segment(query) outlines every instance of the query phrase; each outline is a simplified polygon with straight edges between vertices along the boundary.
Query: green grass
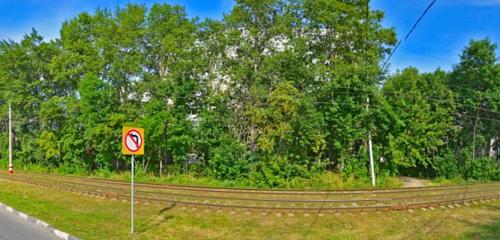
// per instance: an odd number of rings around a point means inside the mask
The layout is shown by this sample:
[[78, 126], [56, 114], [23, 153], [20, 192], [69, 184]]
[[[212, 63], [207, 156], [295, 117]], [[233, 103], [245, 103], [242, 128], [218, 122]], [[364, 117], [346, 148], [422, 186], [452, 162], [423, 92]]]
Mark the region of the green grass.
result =
[[448, 186], [459, 185], [476, 184], [493, 182], [495, 181], [491, 180], [466, 180], [462, 178], [457, 178], [459, 177], [450, 179], [442, 178], [436, 178], [429, 181], [428, 180], [426, 186]]
[[[297, 178], [286, 181], [284, 180], [280, 186], [276, 189], [295, 189], [302, 190], [306, 189], [310, 190], [329, 189], [357, 189], [372, 188], [370, 181], [368, 179], [342, 178], [339, 174], [327, 172], [319, 175], [314, 176], [309, 179], [301, 178]], [[172, 184], [198, 186], [217, 187], [231, 187], [254, 188], [259, 188], [257, 185], [253, 184], [250, 180], [226, 181], [219, 180], [208, 177], [196, 176], [191, 174], [171, 175], [160, 177], [152, 175], [143, 175], [136, 176], [137, 181], [148, 183]], [[396, 178], [385, 177], [387, 178], [379, 178], [378, 188], [384, 188], [397, 187], [401, 186], [400, 181]], [[130, 172], [122, 172], [120, 173], [115, 173], [108, 176], [97, 175], [95, 176], [127, 181], [130, 181]]]
[[[405, 212], [393, 212], [358, 214], [342, 214], [338, 216], [332, 214], [304, 216], [303, 214], [296, 214], [291, 218], [285, 211], [280, 218], [273, 213], [263, 217], [260, 213], [247, 214], [238, 211], [234, 216], [227, 212], [221, 214], [213, 211], [205, 212], [205, 209], [187, 209], [183, 210], [179, 207], [170, 208], [166, 205], [150, 205], [138, 204], [136, 208], [137, 233], [132, 239], [497, 239], [500, 234], [500, 201], [495, 201], [490, 203], [444, 210], [425, 211], [417, 210], [413, 213]], [[0, 179], [0, 201], [24, 212], [48, 222], [57, 228], [66, 231], [83, 239], [129, 239], [129, 204], [118, 201], [92, 198], [16, 182], [12, 182]]]
[[[455, 185], [471, 183], [476, 181], [469, 181], [457, 177], [457, 178], [448, 179], [440, 177], [434, 179], [432, 179], [430, 183], [427, 185], [434, 186], [442, 186]], [[478, 182], [483, 182], [481, 181], [477, 181]]]
[[[346, 189], [367, 189], [372, 188], [370, 179], [366, 178], [342, 178], [338, 173], [326, 172], [324, 173], [315, 175], [310, 178], [298, 178], [286, 180], [284, 178], [276, 189], [318, 190], [323, 189], [335, 190]], [[223, 181], [209, 177], [192, 174], [174, 174], [159, 176], [137, 170], [135, 177], [135, 181], [145, 183], [170, 184], [211, 187], [228, 187], [251, 188], [262, 188], [248, 179], [234, 180]], [[130, 171], [115, 172], [104, 170], [98, 170], [91, 173], [85, 172], [73, 172], [69, 173], [63, 169], [50, 169], [36, 165], [21, 166], [16, 172], [26, 172], [47, 173], [61, 175], [93, 177], [111, 179], [117, 180], [130, 181]], [[377, 181], [377, 188], [390, 188], [403, 186], [397, 177], [382, 176], [378, 176]]]
[[[333, 190], [358, 189], [369, 189], [373, 188], [369, 178], [356, 178], [352, 177], [344, 178], [337, 173], [325, 172], [324, 173], [315, 175], [309, 178], [298, 178], [286, 180], [284, 178], [275, 189], [317, 190], [322, 190], [326, 189]], [[193, 174], [166, 174], [161, 177], [151, 173], [144, 173], [141, 169], [136, 172], [135, 181], [143, 183], [170, 184], [211, 187], [227, 187], [250, 188], [268, 188], [257, 185], [249, 179], [231, 180], [219, 180], [214, 178]], [[49, 168], [34, 164], [32, 165], [17, 166], [14, 172], [26, 172], [47, 173], [60, 175], [92, 177], [119, 180], [126, 181], [130, 181], [130, 171], [112, 171], [101, 169], [91, 173], [82, 170], [76, 171], [63, 168]], [[419, 179], [427, 186], [445, 186], [458, 185], [489, 182], [490, 181], [467, 180], [459, 178], [448, 179], [440, 177], [432, 179]], [[402, 183], [398, 178], [380, 174], [377, 178], [377, 184], [376, 188], [388, 188], [401, 187]], [[0, 165], [5, 161], [0, 161]]]

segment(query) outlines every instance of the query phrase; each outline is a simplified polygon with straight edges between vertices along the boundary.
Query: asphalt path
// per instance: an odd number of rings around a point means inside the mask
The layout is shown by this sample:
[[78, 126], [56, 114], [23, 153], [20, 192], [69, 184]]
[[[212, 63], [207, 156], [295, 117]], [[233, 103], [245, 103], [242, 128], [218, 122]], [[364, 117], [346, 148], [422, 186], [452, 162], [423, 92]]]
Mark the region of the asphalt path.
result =
[[54, 240], [58, 238], [42, 227], [30, 222], [15, 215], [0, 207], [0, 240]]

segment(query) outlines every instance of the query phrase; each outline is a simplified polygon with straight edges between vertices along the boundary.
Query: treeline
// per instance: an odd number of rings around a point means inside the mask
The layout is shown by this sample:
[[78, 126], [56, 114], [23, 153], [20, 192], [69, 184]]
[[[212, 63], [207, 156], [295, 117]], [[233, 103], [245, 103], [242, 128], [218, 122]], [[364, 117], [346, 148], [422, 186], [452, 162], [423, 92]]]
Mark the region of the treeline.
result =
[[381, 26], [383, 12], [367, 9], [367, 0], [336, 1], [332, 0], [238, 0], [230, 13], [225, 14], [222, 20], [189, 19], [183, 7], [157, 3], [150, 8], [132, 4], [113, 10], [98, 9], [93, 13], [83, 13], [61, 25], [60, 39], [46, 41], [34, 30], [19, 42], [4, 40], [0, 43], [0, 91], [2, 160], [7, 160], [7, 108], [9, 101], [13, 106], [15, 161], [63, 169], [70, 172], [101, 169], [118, 170], [128, 169], [129, 160], [120, 154], [122, 125], [137, 125], [146, 128], [145, 158], [140, 158], [142, 169], [159, 174], [174, 174], [188, 172], [224, 180], [249, 179], [258, 185], [275, 186], [283, 179], [306, 178], [325, 171], [338, 171], [344, 176], [368, 177], [367, 134], [372, 132], [376, 171], [380, 175], [409, 174], [430, 177], [438, 176], [480, 179], [499, 179], [500, 119], [500, 65], [495, 55], [495, 44], [486, 39], [470, 42], [451, 72], [420, 73], [412, 67], [391, 75], [379, 66], [397, 40], [395, 31]]

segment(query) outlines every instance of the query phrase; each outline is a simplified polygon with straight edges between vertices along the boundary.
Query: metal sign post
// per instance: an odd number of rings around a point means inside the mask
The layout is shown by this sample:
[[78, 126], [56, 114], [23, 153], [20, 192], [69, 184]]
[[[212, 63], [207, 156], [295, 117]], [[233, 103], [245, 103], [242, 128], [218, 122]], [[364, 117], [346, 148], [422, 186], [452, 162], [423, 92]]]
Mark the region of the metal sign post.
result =
[[134, 234], [134, 185], [135, 158], [136, 155], [144, 155], [144, 129], [140, 128], [124, 127], [122, 131], [122, 155], [131, 155], [131, 200], [130, 198], [131, 204], [131, 230], [130, 234]]
[[133, 234], [134, 232], [134, 167], [135, 158], [133, 154], [131, 157], [131, 232], [129, 233]]

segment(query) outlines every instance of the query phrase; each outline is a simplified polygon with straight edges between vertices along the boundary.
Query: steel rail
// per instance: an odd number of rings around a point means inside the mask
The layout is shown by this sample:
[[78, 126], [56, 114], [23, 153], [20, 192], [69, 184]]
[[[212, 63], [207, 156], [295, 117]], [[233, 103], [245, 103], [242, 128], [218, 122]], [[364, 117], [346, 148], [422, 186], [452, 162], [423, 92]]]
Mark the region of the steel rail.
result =
[[[271, 190], [255, 189], [233, 188], [196, 187], [192, 187], [176, 185], [167, 185], [139, 183], [134, 184], [139, 187], [143, 187], [165, 189], [173, 189], [189, 191], [209, 192], [220, 193], [230, 193], [259, 194], [266, 195], [264, 194], [285, 195], [316, 195], [320, 196], [325, 195], [343, 195], [366, 194], [384, 194], [401, 193], [425, 191], [443, 191], [451, 189], [461, 189], [469, 187], [484, 186], [491, 185], [500, 187], [500, 183], [496, 182], [491, 183], [480, 183], [452, 186], [441, 186], [437, 187], [433, 186], [429, 187], [400, 188], [380, 189], [354, 190], [320, 190], [316, 191], [294, 190]], [[48, 178], [67, 178], [84, 180], [102, 184], [107, 182], [112, 184], [129, 185], [129, 183], [124, 181], [116, 180], [92, 178], [69, 176], [50, 175], [44, 174], [31, 173], [23, 175], [39, 175]]]
[[[162, 203], [171, 203], [174, 205], [179, 205], [203, 207], [222, 209], [244, 209], [248, 210], [281, 211], [296, 211], [307, 212], [311, 211], [316, 212], [345, 212], [343, 211], [351, 212], [380, 211], [384, 210], [388, 211], [393, 210], [402, 210], [416, 208], [423, 208], [451, 204], [461, 203], [478, 200], [498, 199], [499, 195], [489, 195], [448, 200], [444, 201], [432, 201], [421, 203], [389, 205], [369, 206], [339, 207], [284, 207], [262, 206], [225, 205], [209, 203], [204, 203], [181, 201], [160, 199], [138, 196], [138, 200]], [[105, 197], [106, 195], [101, 192], [89, 190], [83, 190], [84, 193]], [[119, 195], [115, 198], [125, 200], [129, 199], [129, 195]], [[72, 189], [62, 189], [71, 192], [79, 192]], [[50, 185], [40, 185], [52, 188]]]
[[[198, 195], [186, 194], [176, 193], [160, 192], [156, 192], [140, 190], [136, 190], [135, 192], [139, 193], [157, 195], [173, 196], [182, 197], [193, 198], [212, 199], [223, 200], [246, 201], [254, 201], [269, 202], [304, 203], [339, 203], [346, 202], [344, 203], [357, 202], [379, 202], [375, 199], [360, 199], [338, 200], [307, 200], [285, 199], [268, 199], [246, 198], [226, 197], [222, 196]], [[58, 182], [55, 184], [88, 187], [95, 187], [120, 192], [128, 190], [124, 188], [107, 187], [96, 185], [89, 185], [78, 183], [71, 182], [67, 182], [56, 180]], [[7, 177], [7, 179], [19, 179], [24, 177]], [[28, 180], [19, 180], [22, 181], [30, 181]], [[53, 184], [56, 182], [51, 182], [49, 183]], [[43, 181], [48, 181], [47, 179]]]
[[[259, 206], [237, 205], [192, 202], [157, 198], [138, 196], [139, 201], [140, 199], [153, 202], [166, 202], [184, 205], [211, 207], [224, 208], [247, 209], [270, 210], [289, 210], [326, 211], [354, 210], [385, 209], [393, 210], [404, 209], [419, 206], [431, 206], [436, 204], [440, 205], [448, 203], [453, 203], [470, 200], [497, 198], [499, 197], [499, 193], [492, 193], [484, 195], [471, 197], [465, 197], [466, 194], [479, 193], [483, 193], [488, 191], [476, 191], [474, 192], [467, 192], [452, 194], [453, 195], [465, 195], [462, 198], [448, 199], [441, 201], [436, 201], [413, 203], [402, 203], [385, 205], [369, 206], [343, 207], [345, 206], [337, 207], [287, 207]], [[110, 197], [107, 193], [99, 191], [84, 189], [78, 189], [65, 187], [58, 189], [74, 192], [81, 192], [99, 196]], [[112, 197], [127, 200], [129, 196], [125, 194], [117, 194], [113, 193]], [[29, 183], [36, 185], [52, 188], [58, 188], [46, 183], [44, 184], [27, 181]], [[423, 198], [429, 198], [429, 196], [423, 196]], [[392, 199], [385, 199], [390, 201]]]
[[[269, 199], [247, 198], [228, 197], [218, 196], [211, 196], [195, 195], [174, 193], [158, 192], [145, 191], [141, 190], [136, 190], [137, 194], [138, 193], [164, 196], [187, 197], [185, 198], [208, 199], [223, 200], [242, 201], [265, 202], [295, 203], [342, 203], [365, 202], [374, 202], [378, 203], [381, 202], [393, 201], [410, 200], [417, 199], [438, 198], [442, 198], [459, 195], [463, 194], [460, 192], [454, 192], [446, 194], [439, 194], [420, 196], [391, 197], [389, 198], [367, 199], [346, 199], [338, 200], [340, 199], [330, 200], [307, 200], [285, 199]], [[83, 184], [71, 182], [66, 182], [59, 180], [55, 180], [60, 184], [70, 185], [75, 186], [90, 187], [94, 187], [101, 188], [114, 191], [124, 191], [127, 189]], [[476, 190], [474, 191], [468, 191], [469, 194], [475, 193], [479, 193], [490, 192], [486, 190], [482, 190], [480, 191]], [[51, 182], [52, 184], [55, 182]]]

